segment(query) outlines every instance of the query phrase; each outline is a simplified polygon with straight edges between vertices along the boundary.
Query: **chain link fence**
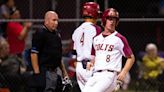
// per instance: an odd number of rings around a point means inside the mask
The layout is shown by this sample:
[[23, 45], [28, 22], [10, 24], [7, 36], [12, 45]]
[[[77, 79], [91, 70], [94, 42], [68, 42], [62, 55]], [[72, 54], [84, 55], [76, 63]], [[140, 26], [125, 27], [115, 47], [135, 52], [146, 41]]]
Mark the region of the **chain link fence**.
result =
[[[140, 63], [142, 63], [141, 61], [140, 52], [144, 52], [146, 44], [151, 43], [155, 43], [160, 51], [164, 51], [164, 25], [163, 27], [164, 21], [164, 0], [15, 0], [15, 4], [18, 9], [19, 9], [21, 13], [22, 19], [18, 20], [4, 20], [0, 19], [0, 22], [17, 21], [22, 21], [20, 22], [29, 21], [33, 22], [33, 24], [31, 34], [35, 31], [38, 30], [43, 22], [44, 15], [46, 11], [51, 10], [55, 10], [59, 15], [60, 21], [59, 19], [59, 24], [58, 28], [60, 31], [62, 36], [62, 40], [64, 41], [66, 40], [70, 40], [73, 32], [82, 22], [81, 15], [81, 4], [87, 1], [95, 1], [100, 4], [100, 7], [101, 11], [109, 7], [113, 7], [117, 9], [119, 11], [120, 15], [120, 21], [117, 30], [127, 38], [132, 49], [136, 57], [136, 61], [130, 72], [131, 77], [131, 81], [129, 87], [130, 90], [135, 91], [143, 91], [148, 92], [149, 88], [152, 91], [157, 91], [160, 86], [163, 84], [155, 79], [155, 83], [154, 80], [144, 81], [141, 75], [140, 77], [140, 72], [142, 72]], [[32, 36], [30, 35], [28, 40], [28, 44], [30, 44]], [[101, 25], [101, 19], [99, 19], [97, 24]], [[67, 46], [65, 45], [67, 49]], [[70, 43], [65, 43], [68, 44]]]

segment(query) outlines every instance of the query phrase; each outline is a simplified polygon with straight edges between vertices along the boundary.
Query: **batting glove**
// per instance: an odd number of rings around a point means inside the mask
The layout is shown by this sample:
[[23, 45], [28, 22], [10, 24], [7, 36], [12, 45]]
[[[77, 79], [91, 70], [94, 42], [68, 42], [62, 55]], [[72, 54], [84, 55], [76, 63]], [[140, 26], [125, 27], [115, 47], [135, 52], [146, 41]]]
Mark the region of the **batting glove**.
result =
[[123, 84], [123, 82], [119, 80], [117, 80], [117, 83], [116, 87], [115, 87], [113, 92], [118, 92]]

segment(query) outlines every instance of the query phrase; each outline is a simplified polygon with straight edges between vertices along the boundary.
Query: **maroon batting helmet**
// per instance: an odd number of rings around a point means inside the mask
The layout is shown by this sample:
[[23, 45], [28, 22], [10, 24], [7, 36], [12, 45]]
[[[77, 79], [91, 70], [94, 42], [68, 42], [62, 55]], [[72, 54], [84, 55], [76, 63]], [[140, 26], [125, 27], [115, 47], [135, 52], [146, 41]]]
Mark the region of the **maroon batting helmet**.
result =
[[84, 4], [82, 9], [82, 13], [83, 17], [91, 17], [97, 19], [98, 18], [100, 9], [98, 4], [95, 2], [87, 2], [85, 3]]
[[103, 12], [102, 19], [103, 26], [105, 26], [106, 22], [106, 19], [111, 18], [116, 18], [117, 21], [116, 26], [118, 25], [119, 19], [119, 13], [116, 9], [112, 8], [109, 8], [107, 9]]

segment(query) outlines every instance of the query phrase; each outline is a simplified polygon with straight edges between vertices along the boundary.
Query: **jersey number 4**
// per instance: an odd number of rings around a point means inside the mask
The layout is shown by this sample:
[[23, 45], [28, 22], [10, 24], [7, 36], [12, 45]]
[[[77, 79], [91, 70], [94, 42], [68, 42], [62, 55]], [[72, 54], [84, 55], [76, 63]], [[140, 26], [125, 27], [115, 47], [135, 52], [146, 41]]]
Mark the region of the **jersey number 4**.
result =
[[80, 39], [80, 42], [83, 47], [84, 43], [84, 33], [82, 33], [82, 35]]

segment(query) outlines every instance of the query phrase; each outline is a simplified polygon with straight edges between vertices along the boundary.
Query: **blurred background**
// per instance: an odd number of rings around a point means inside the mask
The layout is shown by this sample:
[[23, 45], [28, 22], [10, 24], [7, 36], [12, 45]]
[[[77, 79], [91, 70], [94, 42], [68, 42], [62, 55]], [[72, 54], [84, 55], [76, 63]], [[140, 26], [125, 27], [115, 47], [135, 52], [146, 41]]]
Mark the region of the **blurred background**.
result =
[[[132, 91], [142, 91], [149, 92], [146, 90], [156, 91], [154, 92], [160, 91], [158, 86], [163, 85], [163, 78], [162, 80], [163, 69], [160, 70], [160, 74], [159, 74], [161, 82], [159, 84], [159, 77], [154, 78], [147, 81], [148, 80], [143, 77], [144, 76], [144, 72], [145, 66], [144, 68], [143, 58], [146, 52], [145, 49], [147, 44], [152, 43], [156, 45], [158, 49], [158, 54], [161, 58], [164, 57], [164, 52], [163, 54], [164, 48], [164, 0], [14, 0], [15, 4], [13, 5], [18, 9], [19, 9], [21, 15], [21, 19], [10, 19], [2, 17], [0, 17], [0, 22], [1, 24], [9, 22], [14, 21], [26, 22], [29, 21], [33, 23], [28, 34], [29, 34], [26, 40], [26, 49], [30, 48], [31, 44], [32, 34], [41, 27], [41, 25], [43, 22], [44, 15], [48, 10], [52, 10], [56, 11], [59, 15], [59, 24], [58, 28], [60, 31], [62, 37], [63, 49], [64, 51], [63, 56], [63, 60], [65, 63], [69, 72], [71, 71], [73, 72], [75, 71], [70, 70], [70, 61], [71, 63], [70, 53], [72, 46], [71, 40], [71, 36], [73, 32], [82, 22], [81, 11], [81, 7], [84, 2], [89, 1], [93, 1], [97, 2], [100, 6], [100, 10], [103, 11], [107, 8], [112, 7], [118, 10], [120, 14], [120, 20], [119, 24], [117, 28], [118, 32], [119, 32], [126, 37], [129, 42], [130, 45], [136, 58], [136, 61], [132, 68], [130, 72], [130, 76], [126, 79], [130, 81], [126, 83], [130, 85], [124, 88], [123, 87], [122, 91], [131, 90]], [[0, 7], [4, 4], [6, 0], [0, 0]], [[0, 30], [2, 36], [3, 35], [5, 34], [5, 30]], [[101, 25], [100, 18], [97, 24]], [[74, 75], [72, 72], [70, 75], [72, 78]], [[3, 25], [0, 25], [1, 28], [3, 29]], [[159, 65], [155, 66], [159, 68]], [[151, 85], [146, 85], [149, 84]]]

